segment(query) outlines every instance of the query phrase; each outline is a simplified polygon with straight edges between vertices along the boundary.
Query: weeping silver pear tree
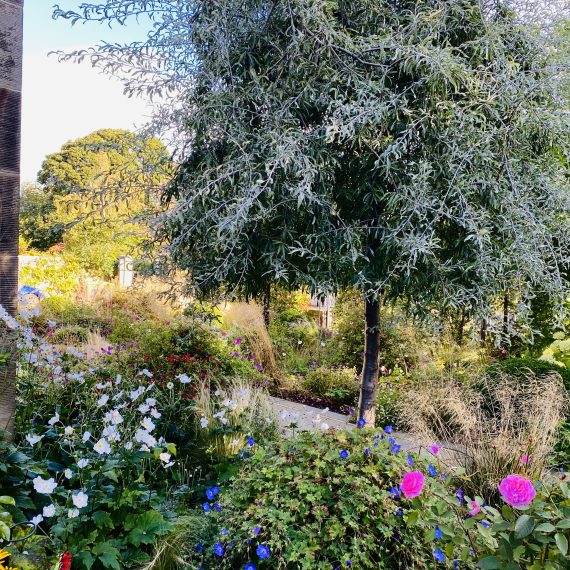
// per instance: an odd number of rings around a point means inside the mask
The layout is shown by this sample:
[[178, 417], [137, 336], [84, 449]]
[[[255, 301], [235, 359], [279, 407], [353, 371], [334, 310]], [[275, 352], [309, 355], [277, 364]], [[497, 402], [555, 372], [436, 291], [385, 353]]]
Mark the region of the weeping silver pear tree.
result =
[[[154, 126], [177, 139], [179, 170], [163, 196], [168, 208], [154, 223], [157, 238], [165, 244], [165, 261], [188, 272], [193, 290], [202, 296], [226, 294], [260, 295], [270, 282], [323, 294], [350, 286], [363, 291], [366, 343], [358, 417], [374, 425], [378, 381], [379, 325], [383, 300], [405, 298], [421, 310], [437, 304], [485, 317], [502, 292], [516, 290], [523, 301], [544, 292], [561, 306], [568, 287], [570, 190], [566, 160], [569, 119], [561, 93], [567, 70], [564, 53], [554, 45], [557, 11], [543, 13], [530, 3], [466, 0], [114, 0], [104, 3], [85, 3], [77, 13], [57, 9], [55, 15], [76, 21], [89, 20], [123, 23], [131, 17], [148, 17], [154, 24], [145, 41], [130, 45], [104, 45], [63, 57], [90, 60], [109, 72], [122, 75], [128, 93], [168, 94], [170, 103], [159, 108]], [[518, 304], [519, 319], [525, 319], [526, 301]]]
[[[22, 62], [23, 0], [0, 0], [0, 311], [4, 311], [13, 316], [17, 308], [18, 252], [19, 176], [20, 164], [20, 123]], [[15, 408], [15, 371], [14, 338], [9, 330], [0, 319], [0, 430], [12, 431]]]

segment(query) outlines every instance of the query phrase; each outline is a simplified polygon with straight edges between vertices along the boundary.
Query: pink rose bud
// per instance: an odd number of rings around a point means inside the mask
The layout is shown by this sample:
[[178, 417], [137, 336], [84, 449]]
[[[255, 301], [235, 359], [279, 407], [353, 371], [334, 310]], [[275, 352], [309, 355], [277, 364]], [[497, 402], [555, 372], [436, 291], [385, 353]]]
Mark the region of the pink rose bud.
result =
[[435, 445], [432, 445], [428, 448], [431, 453], [435, 456], [436, 456], [439, 454], [440, 450], [439, 446]]
[[472, 500], [469, 502], [469, 506], [472, 508], [468, 511], [471, 516], [475, 516], [481, 511], [481, 507], [480, 506], [476, 501]]
[[528, 455], [527, 454], [523, 454], [520, 459], [520, 461], [522, 465], [526, 465], [530, 462], [532, 458]]
[[420, 472], [416, 471], [408, 472], [404, 475], [401, 484], [401, 488], [402, 492], [406, 498], [413, 498], [419, 496], [421, 493], [424, 485], [425, 479], [424, 475]]
[[502, 480], [498, 487], [500, 493], [506, 503], [514, 507], [521, 507], [529, 505], [534, 499], [536, 495], [536, 491], [533, 485], [530, 481], [519, 475], [511, 474]]

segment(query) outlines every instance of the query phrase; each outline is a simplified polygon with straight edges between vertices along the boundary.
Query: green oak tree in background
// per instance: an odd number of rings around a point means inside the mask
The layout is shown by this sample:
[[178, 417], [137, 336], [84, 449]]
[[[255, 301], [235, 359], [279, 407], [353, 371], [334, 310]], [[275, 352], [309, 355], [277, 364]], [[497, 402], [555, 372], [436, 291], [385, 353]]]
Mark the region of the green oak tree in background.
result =
[[568, 118], [562, 94], [566, 65], [551, 25], [532, 18], [529, 4], [467, 0], [169, 0], [112, 0], [103, 4], [84, 3], [78, 13], [55, 9], [58, 17], [123, 23], [131, 16], [146, 14], [155, 24], [144, 43], [105, 46], [62, 56], [67, 59], [90, 57], [93, 63], [124, 77], [127, 93], [168, 94], [170, 102], [161, 106], [154, 123], [158, 130], [177, 133], [179, 169], [163, 196], [169, 207], [159, 220], [156, 237], [166, 245], [164, 260], [188, 271], [193, 291], [203, 296], [232, 293], [258, 295], [271, 283], [293, 288], [303, 286], [318, 294], [355, 286], [365, 298], [365, 353], [358, 416], [374, 424], [378, 369], [380, 308], [384, 300], [403, 298], [421, 311], [436, 306], [485, 318], [506, 291], [516, 291], [516, 313], [520, 323], [527, 317], [530, 300], [540, 292], [560, 306], [566, 294], [570, 239], [567, 220], [570, 204], [567, 165], [557, 157], [567, 153]]

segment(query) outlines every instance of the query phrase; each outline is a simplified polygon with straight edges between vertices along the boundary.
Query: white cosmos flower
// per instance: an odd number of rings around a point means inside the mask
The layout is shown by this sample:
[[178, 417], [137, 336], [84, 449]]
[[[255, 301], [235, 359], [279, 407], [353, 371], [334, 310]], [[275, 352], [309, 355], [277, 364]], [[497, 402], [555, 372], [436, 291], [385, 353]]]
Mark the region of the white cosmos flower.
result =
[[108, 442], [103, 438], [102, 438], [94, 445], [94, 449], [97, 453], [102, 454], [110, 454], [111, 452], [111, 448]]
[[25, 439], [33, 446], [44, 438], [42, 436], [34, 434], [26, 434]]
[[51, 505], [44, 506], [43, 509], [43, 517], [48, 518], [54, 517], [56, 513], [56, 509], [54, 504], [49, 504]]
[[73, 509], [69, 509], [68, 512], [68, 518], [70, 518], [70, 519], [78, 517], [80, 513], [79, 514], [79, 509], [75, 508]]
[[74, 473], [70, 470], [72, 469], [67, 468], [64, 472], [64, 474], [65, 478], [70, 479], [72, 478], [73, 474]]
[[85, 431], [82, 437], [82, 440], [84, 443], [90, 440], [92, 434], [88, 431]]
[[191, 382], [192, 381], [190, 377], [185, 374], [181, 374], [177, 377], [182, 384], [187, 384]]
[[137, 399], [145, 392], [145, 388], [143, 386], [139, 386], [137, 389], [130, 392], [130, 397], [131, 401], [133, 401]]
[[164, 452], [159, 455], [160, 460], [164, 463], [168, 463], [169, 462], [171, 458], [171, 454]]
[[144, 375], [148, 377], [149, 378], [153, 378], [153, 374], [147, 369], [145, 368], [139, 373], [142, 375]]
[[155, 408], [153, 408], [150, 410], [150, 414], [153, 418], [157, 419], [161, 417], [161, 413]]
[[57, 323], [56, 322], [52, 320], [48, 320], [47, 323], [49, 328], [53, 329], [57, 327]]
[[104, 417], [104, 422], [107, 423], [112, 423], [113, 425], [117, 425], [123, 422], [123, 418], [119, 411], [116, 409], [111, 410], [111, 411], [106, 413]]
[[130, 441], [125, 443], [124, 448], [127, 450], [131, 450], [133, 446], [133, 443]]
[[57, 488], [57, 484], [53, 478], [48, 479], [44, 479], [40, 476], [37, 476], [33, 481], [34, 488], [38, 493], [43, 494], [50, 494]]
[[31, 519], [31, 522], [36, 525], [39, 525], [44, 519], [44, 517], [40, 514], [37, 515]]
[[48, 424], [52, 426], [56, 424], [60, 419], [60, 417], [58, 413], [56, 413], [48, 422]]
[[109, 395], [107, 395], [105, 394], [100, 397], [97, 402], [97, 405], [99, 408], [105, 405], [109, 400]]
[[115, 382], [115, 385], [119, 385], [120, 384], [122, 380], [122, 376], [121, 374], [117, 374]]
[[72, 501], [75, 507], [80, 508], [87, 506], [88, 502], [88, 495], [82, 491], [80, 491], [77, 493], [72, 495]]
[[208, 421], [206, 417], [201, 417], [200, 422], [202, 428], [207, 428], [208, 424]]
[[104, 438], [108, 438], [112, 442], [120, 441], [121, 439], [121, 435], [116, 426], [112, 425], [108, 426], [103, 430], [102, 435]]
[[148, 397], [150, 398], [146, 398], [146, 404], [151, 407], [156, 406], [157, 402], [158, 401], [154, 398]]
[[139, 405], [137, 409], [141, 414], [145, 414], [150, 410], [150, 406], [146, 403], [142, 403], [144, 404]]
[[89, 464], [89, 460], [87, 459], [81, 459], [77, 461], [77, 466], [81, 469], [85, 467]]
[[72, 435], [74, 432], [74, 428], [70, 426], [66, 426], [64, 430], [64, 434], [67, 436]]
[[172, 382], [168, 382], [166, 385], [168, 389], [172, 390], [174, 388], [174, 384]]

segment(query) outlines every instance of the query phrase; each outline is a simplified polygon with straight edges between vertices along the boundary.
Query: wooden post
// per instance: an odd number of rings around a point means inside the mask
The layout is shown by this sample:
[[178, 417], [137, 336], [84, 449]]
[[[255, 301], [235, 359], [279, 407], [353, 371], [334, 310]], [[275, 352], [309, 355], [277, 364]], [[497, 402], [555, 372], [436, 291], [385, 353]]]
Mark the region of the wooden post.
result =
[[[0, 303], [12, 316], [17, 312], [19, 208], [21, 111], [23, 11], [23, 0], [0, 0]], [[14, 343], [13, 334], [7, 328], [0, 325], [0, 353], [11, 353], [7, 365], [0, 365], [0, 428], [12, 433], [15, 408], [15, 367], [13, 347]]]

